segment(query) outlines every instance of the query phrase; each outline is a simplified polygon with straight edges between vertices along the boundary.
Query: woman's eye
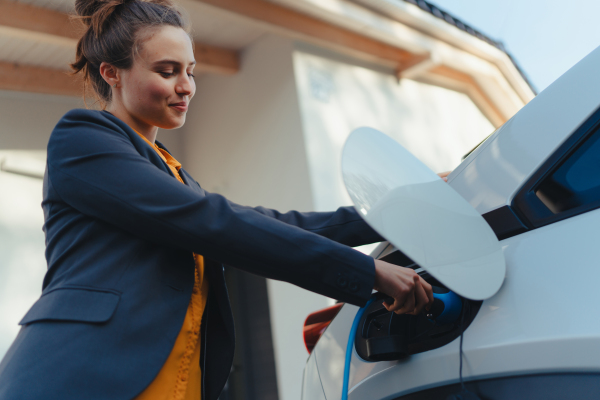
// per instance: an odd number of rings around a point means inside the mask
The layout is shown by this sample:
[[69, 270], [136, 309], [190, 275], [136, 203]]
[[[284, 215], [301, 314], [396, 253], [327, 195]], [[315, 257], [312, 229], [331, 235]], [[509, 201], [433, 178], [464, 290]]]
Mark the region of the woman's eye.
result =
[[161, 75], [166, 78], [169, 77], [170, 77], [174, 74], [170, 72], [160, 72]]
[[195, 78], [195, 75], [191, 73], [188, 73], [188, 76], [192, 78], [192, 79]]

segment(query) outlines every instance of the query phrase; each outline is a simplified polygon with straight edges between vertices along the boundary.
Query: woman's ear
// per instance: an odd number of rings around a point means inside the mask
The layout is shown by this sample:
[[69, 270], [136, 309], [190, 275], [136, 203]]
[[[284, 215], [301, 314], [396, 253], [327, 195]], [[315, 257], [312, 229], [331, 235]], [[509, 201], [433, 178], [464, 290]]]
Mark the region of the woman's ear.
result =
[[103, 79], [112, 87], [117, 87], [119, 83], [120, 77], [119, 79], [119, 74], [117, 68], [105, 62], [102, 62], [99, 67], [99, 71]]

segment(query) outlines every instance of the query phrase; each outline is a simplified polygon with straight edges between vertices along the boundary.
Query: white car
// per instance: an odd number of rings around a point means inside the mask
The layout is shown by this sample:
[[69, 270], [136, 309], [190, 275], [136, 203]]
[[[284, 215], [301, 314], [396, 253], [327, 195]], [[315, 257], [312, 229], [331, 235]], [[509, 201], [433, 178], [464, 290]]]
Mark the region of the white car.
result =
[[[505, 271], [494, 294], [474, 300], [463, 297], [459, 316], [443, 323], [433, 321], [431, 315], [399, 316], [385, 311], [379, 299], [366, 308], [354, 337], [350, 338], [352, 351], [349, 373], [348, 400], [444, 399], [461, 391], [459, 373], [461, 323], [464, 330], [462, 375], [467, 389], [481, 399], [507, 400], [532, 399], [600, 399], [600, 305], [597, 298], [600, 285], [600, 49], [597, 48], [541, 93], [467, 156], [448, 178], [448, 183], [488, 224], [496, 235], [504, 258]], [[305, 338], [310, 354], [304, 372], [302, 400], [341, 400], [346, 350], [352, 324], [359, 309], [355, 306], [341, 304], [309, 316], [305, 325]], [[383, 234], [398, 247], [385, 242], [378, 246], [373, 256], [401, 266], [412, 266], [440, 292], [448, 292], [443, 275], [429, 273], [411, 260], [400, 243]], [[465, 284], [472, 289], [489, 284], [484, 276]], [[396, 230], [418, 232], [421, 227], [401, 226]], [[437, 230], [434, 225], [428, 227], [429, 232]]]

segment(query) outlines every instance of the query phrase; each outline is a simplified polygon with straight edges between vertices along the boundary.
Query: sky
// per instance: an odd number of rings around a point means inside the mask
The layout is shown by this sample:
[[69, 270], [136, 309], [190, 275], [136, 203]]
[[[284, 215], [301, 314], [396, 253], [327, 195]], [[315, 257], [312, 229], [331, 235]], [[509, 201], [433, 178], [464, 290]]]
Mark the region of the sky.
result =
[[517, 63], [526, 74], [538, 92], [542, 90], [589, 53], [600, 45], [600, 0], [580, 0], [576, 1], [558, 0], [428, 0], [433, 4], [495, 40], [502, 41], [510, 54], [515, 58]]

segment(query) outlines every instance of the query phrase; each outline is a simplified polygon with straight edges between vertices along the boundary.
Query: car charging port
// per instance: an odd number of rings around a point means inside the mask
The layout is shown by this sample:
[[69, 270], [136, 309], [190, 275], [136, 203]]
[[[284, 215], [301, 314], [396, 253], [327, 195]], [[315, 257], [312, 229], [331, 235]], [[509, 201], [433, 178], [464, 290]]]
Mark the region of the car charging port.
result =
[[401, 315], [388, 311], [383, 305], [386, 297], [382, 294], [378, 294], [374, 300], [365, 311], [359, 323], [355, 338], [355, 344], [358, 355], [366, 361], [383, 361], [398, 360], [414, 354], [440, 347], [456, 339], [460, 334], [460, 318], [465, 312], [465, 327], [471, 322], [480, 306], [481, 302], [475, 302], [461, 298], [443, 287], [434, 287], [434, 303], [430, 310], [415, 316], [406, 314]]
[[377, 294], [375, 299], [367, 308], [361, 318], [355, 337], [356, 351], [361, 358], [367, 361], [377, 362], [403, 359], [411, 355], [441, 347], [459, 337], [461, 332], [460, 322], [464, 312], [464, 324], [465, 328], [469, 326], [481, 306], [481, 302], [464, 299], [442, 286], [433, 286], [434, 294], [434, 303], [428, 312], [424, 312], [415, 316], [406, 314], [400, 315], [390, 312], [383, 306], [386, 296], [382, 294]]
[[415, 316], [406, 314], [399, 315], [389, 311], [382, 305], [385, 300], [389, 305], [394, 301], [381, 293], [376, 294], [374, 300], [365, 310], [359, 322], [354, 339], [356, 351], [361, 358], [367, 361], [385, 361], [402, 359], [411, 355], [441, 347], [451, 342], [460, 336], [462, 319], [465, 330], [471, 324], [481, 306], [482, 302], [465, 299], [452, 292], [399, 250], [395, 249], [378, 258], [392, 264], [411, 267], [426, 281], [432, 285], [434, 302], [430, 310]]

